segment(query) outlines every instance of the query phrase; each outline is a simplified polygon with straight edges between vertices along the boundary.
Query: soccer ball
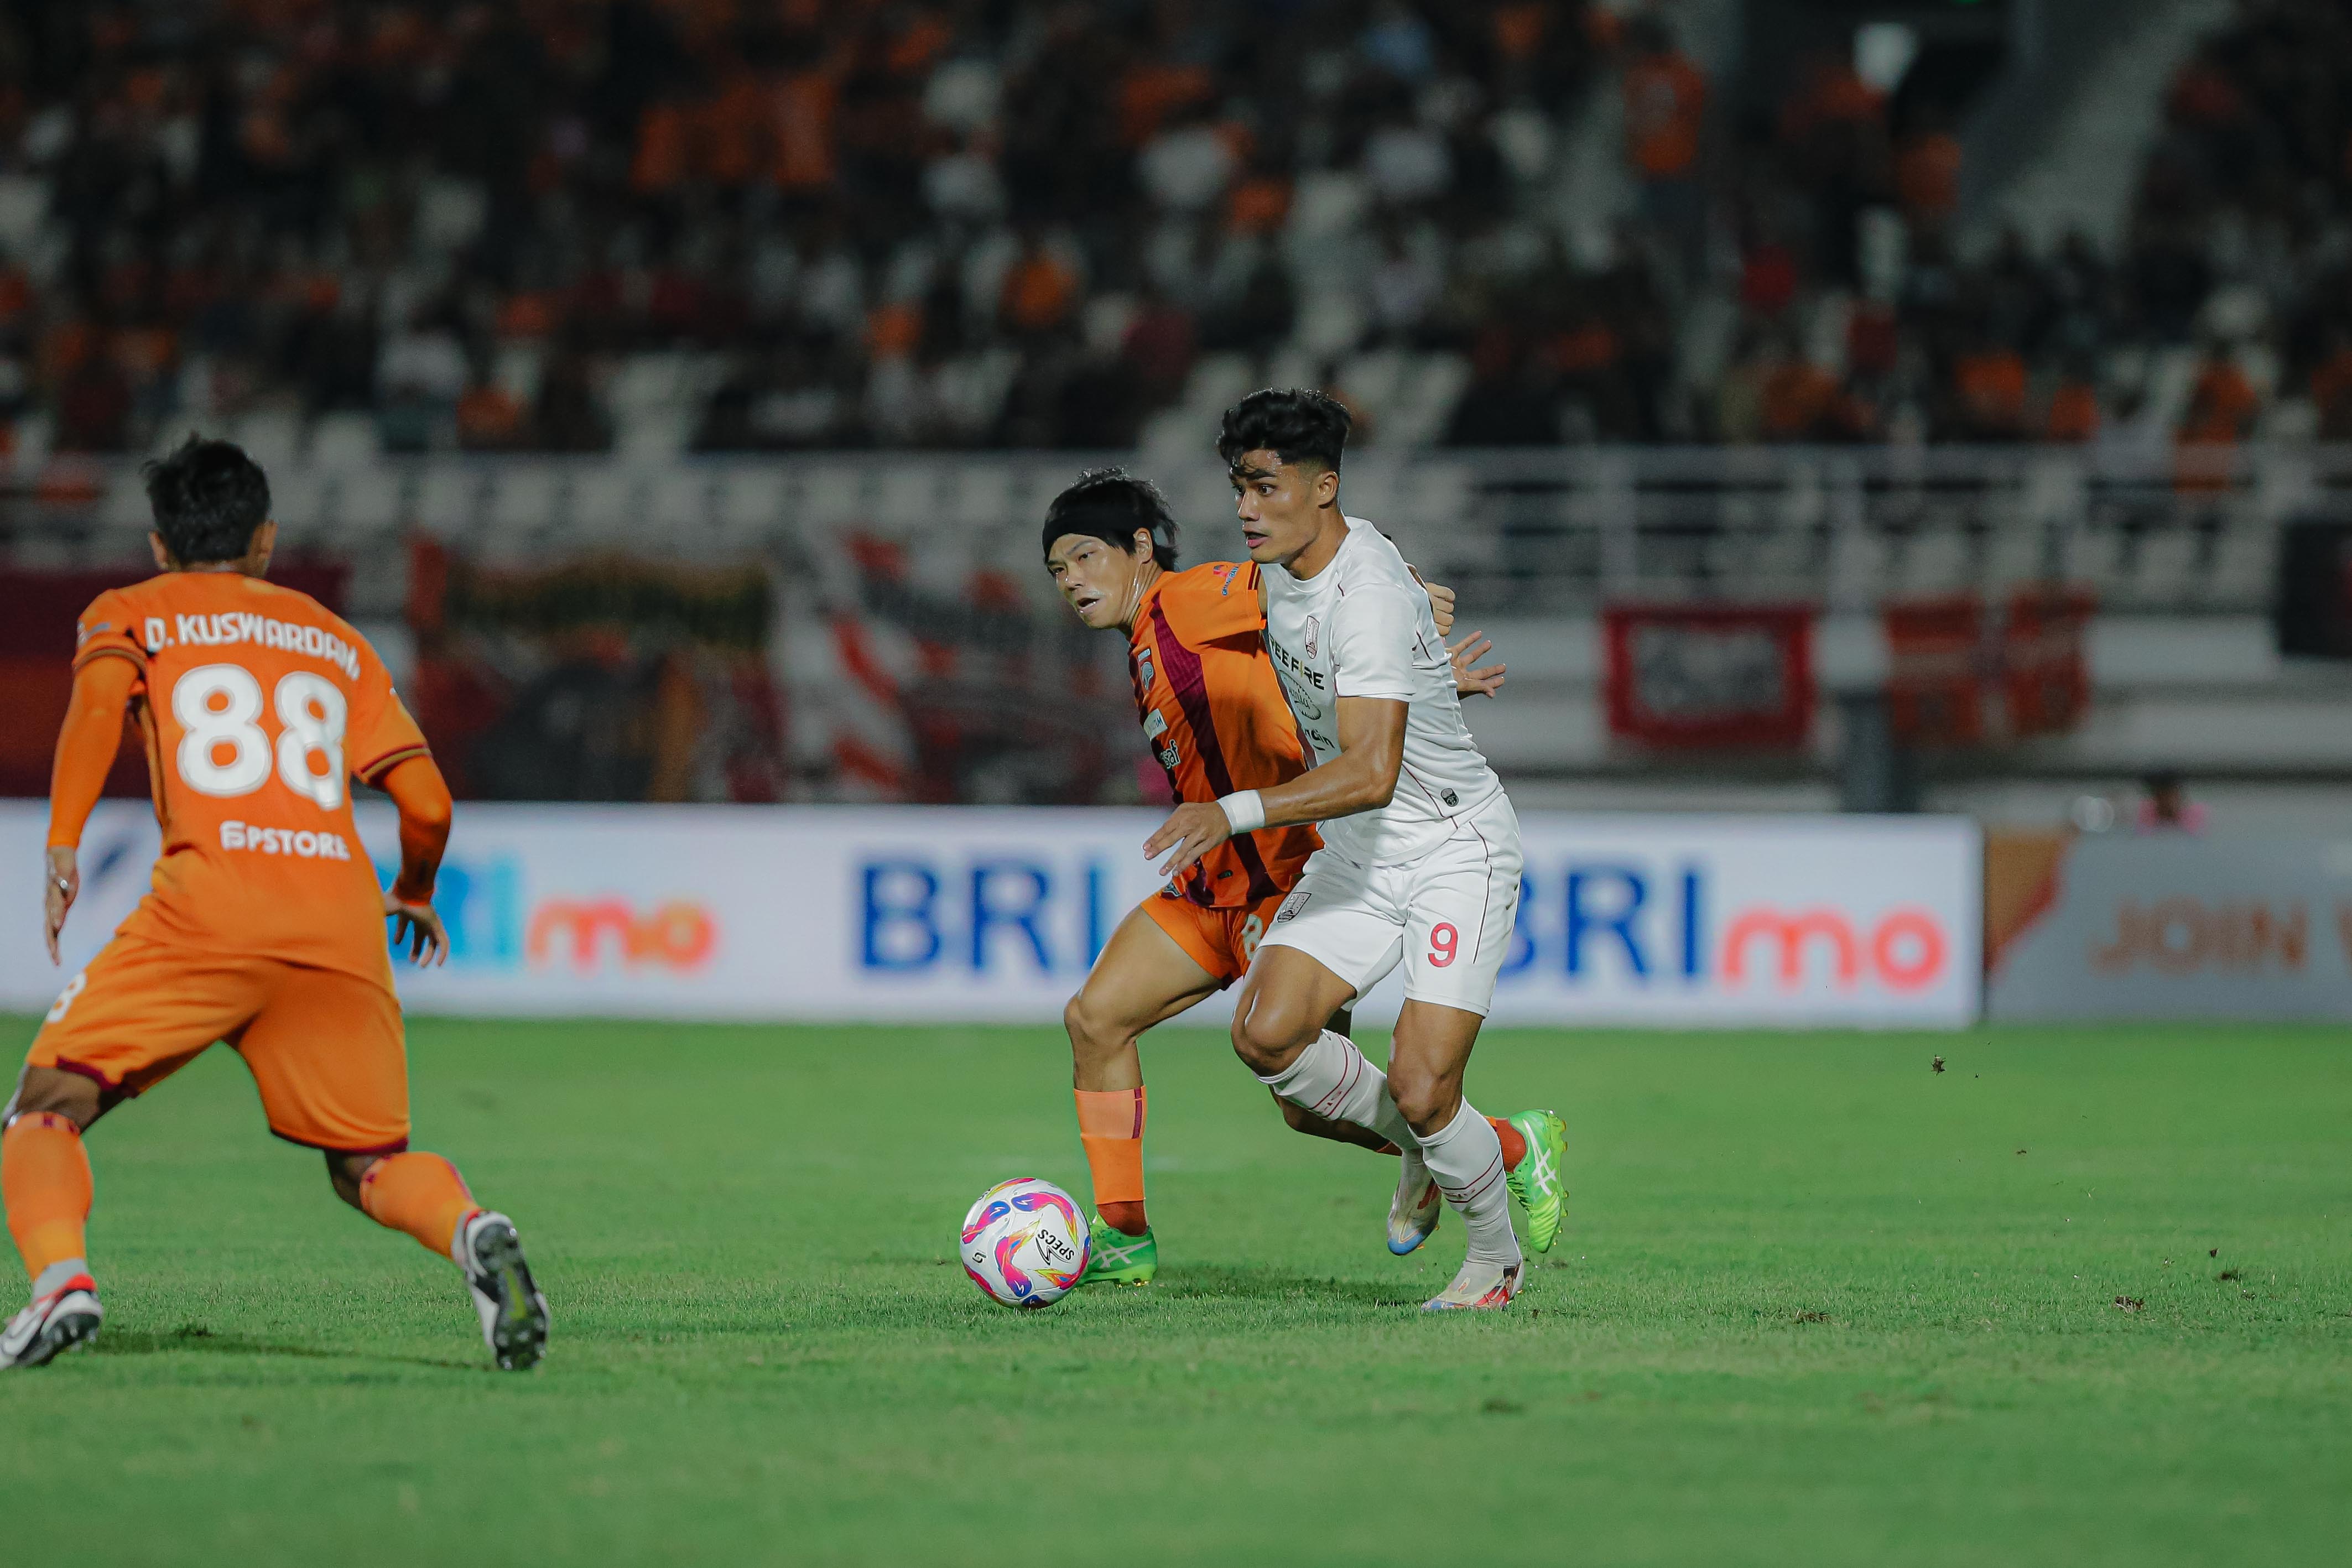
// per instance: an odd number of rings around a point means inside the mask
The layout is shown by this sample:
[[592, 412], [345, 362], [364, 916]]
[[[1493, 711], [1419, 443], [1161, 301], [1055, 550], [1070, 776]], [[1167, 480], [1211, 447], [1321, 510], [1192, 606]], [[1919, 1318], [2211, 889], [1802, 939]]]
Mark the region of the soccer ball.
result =
[[1078, 1282], [1089, 1264], [1090, 1235], [1073, 1199], [1064, 1189], [1038, 1178], [1015, 1178], [991, 1186], [971, 1207], [961, 1226], [960, 1254], [967, 1272], [981, 1290], [1001, 1304], [1020, 1308], [1044, 1308], [1057, 1301]]

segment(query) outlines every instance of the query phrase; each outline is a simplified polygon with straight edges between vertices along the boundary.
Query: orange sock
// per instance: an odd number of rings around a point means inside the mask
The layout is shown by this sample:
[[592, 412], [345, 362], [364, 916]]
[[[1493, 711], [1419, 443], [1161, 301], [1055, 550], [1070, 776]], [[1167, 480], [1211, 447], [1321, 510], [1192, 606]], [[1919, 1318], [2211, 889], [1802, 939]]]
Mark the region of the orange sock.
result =
[[382, 1226], [409, 1234], [428, 1250], [446, 1260], [459, 1222], [478, 1207], [453, 1164], [436, 1155], [409, 1151], [378, 1159], [362, 1178], [360, 1191], [362, 1210]]
[[1524, 1136], [1507, 1120], [1491, 1116], [1486, 1118], [1496, 1133], [1501, 1143], [1506, 1171], [1514, 1170], [1525, 1156], [1527, 1149]]
[[92, 1203], [95, 1184], [78, 1125], [69, 1119], [52, 1112], [23, 1114], [0, 1137], [0, 1197], [4, 1196], [9, 1229], [30, 1276], [36, 1279], [55, 1263], [86, 1256], [85, 1226]]
[[1142, 1145], [1146, 1117], [1146, 1090], [1140, 1086], [1134, 1089], [1105, 1092], [1075, 1091], [1079, 1127], [1091, 1176], [1097, 1212], [1106, 1222], [1127, 1236], [1139, 1235], [1146, 1229]]

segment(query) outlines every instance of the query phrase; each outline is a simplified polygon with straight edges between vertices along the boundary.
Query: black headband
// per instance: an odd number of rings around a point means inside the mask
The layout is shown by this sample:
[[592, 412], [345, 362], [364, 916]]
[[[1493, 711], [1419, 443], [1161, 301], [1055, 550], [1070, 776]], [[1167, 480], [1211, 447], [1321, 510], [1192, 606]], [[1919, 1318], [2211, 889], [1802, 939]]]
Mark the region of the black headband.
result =
[[1147, 533], [1156, 546], [1173, 547], [1173, 540], [1157, 519], [1139, 518], [1132, 502], [1106, 499], [1097, 501], [1082, 500], [1055, 512], [1045, 522], [1045, 549], [1049, 552], [1055, 539], [1072, 534], [1101, 539], [1115, 544], [1125, 552], [1133, 553], [1133, 536], [1139, 531]]

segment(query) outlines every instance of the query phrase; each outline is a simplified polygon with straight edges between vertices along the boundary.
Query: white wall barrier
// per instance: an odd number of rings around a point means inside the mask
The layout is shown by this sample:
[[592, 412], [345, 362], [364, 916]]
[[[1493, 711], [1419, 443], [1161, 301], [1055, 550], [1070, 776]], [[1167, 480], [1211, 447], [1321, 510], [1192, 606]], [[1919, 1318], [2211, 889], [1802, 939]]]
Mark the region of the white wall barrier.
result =
[[[403, 998], [414, 1011], [454, 1014], [1054, 1022], [1117, 922], [1157, 884], [1139, 846], [1160, 818], [1150, 810], [509, 806], [462, 804], [438, 901], [453, 936], [453, 960], [441, 971], [402, 973]], [[1963, 1025], [1977, 1017], [1980, 987], [1980, 843], [1974, 824], [1958, 819], [1624, 817], [1530, 812], [1525, 820], [1528, 866], [1518, 929], [1494, 1015], [1502, 1023]], [[157, 835], [140, 804], [105, 802], [84, 840], [87, 893], [70, 925], [63, 971], [49, 967], [37, 925], [43, 805], [0, 803], [0, 1007], [38, 1010], [143, 894]], [[362, 813], [363, 839], [382, 867], [396, 855], [393, 818], [381, 809]], [[1369, 1021], [1393, 1017], [1402, 980], [1391, 975], [1362, 1010]]]

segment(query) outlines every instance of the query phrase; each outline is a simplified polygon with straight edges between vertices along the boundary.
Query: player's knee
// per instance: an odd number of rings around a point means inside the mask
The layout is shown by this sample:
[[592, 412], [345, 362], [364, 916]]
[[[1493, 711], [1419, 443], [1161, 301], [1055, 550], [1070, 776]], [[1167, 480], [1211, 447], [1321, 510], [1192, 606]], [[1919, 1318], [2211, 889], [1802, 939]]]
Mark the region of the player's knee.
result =
[[1406, 1121], [1417, 1132], [1428, 1134], [1441, 1129], [1460, 1100], [1458, 1085], [1447, 1078], [1404, 1065], [1392, 1065], [1388, 1075], [1389, 1093]]
[[367, 1173], [377, 1162], [380, 1156], [370, 1155], [352, 1155], [331, 1150], [324, 1153], [329, 1179], [337, 1196], [352, 1207], [364, 1212], [362, 1197], [362, 1184]]
[[1264, 997], [1249, 998], [1247, 1004], [1236, 1011], [1230, 1036], [1238, 1058], [1262, 1078], [1282, 1071], [1296, 1058], [1299, 1049], [1318, 1031], [1310, 1028], [1302, 1037], [1295, 1011]]
[[1131, 1045], [1137, 1032], [1130, 1021], [1108, 1014], [1083, 990], [1066, 1006], [1063, 1020], [1071, 1043], [1074, 1064], [1080, 1071], [1102, 1069], [1119, 1060]]
[[1101, 1029], [1084, 990], [1072, 997], [1065, 1008], [1064, 1023], [1072, 1045], [1074, 1056], [1082, 1061], [1089, 1060], [1102, 1053], [1108, 1047], [1101, 1038]]
[[73, 1122], [78, 1128], [86, 1129], [101, 1114], [105, 1105], [102, 1087], [88, 1077], [53, 1068], [26, 1066], [8, 1106], [8, 1118], [38, 1113], [58, 1114]]

